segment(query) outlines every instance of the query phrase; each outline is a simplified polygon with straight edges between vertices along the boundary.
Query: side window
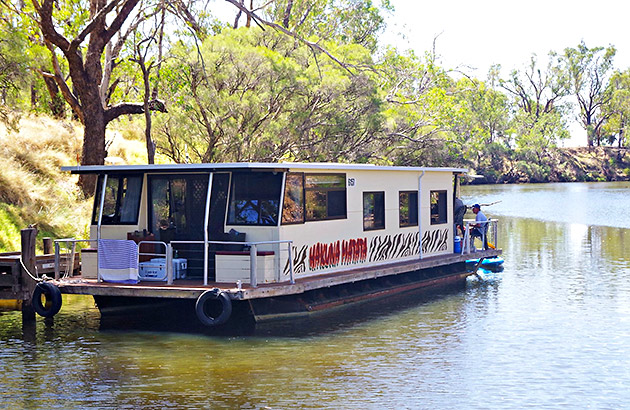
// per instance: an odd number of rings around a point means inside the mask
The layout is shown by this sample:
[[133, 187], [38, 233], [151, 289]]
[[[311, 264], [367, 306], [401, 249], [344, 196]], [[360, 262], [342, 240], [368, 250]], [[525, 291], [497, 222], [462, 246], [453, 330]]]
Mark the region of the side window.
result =
[[305, 174], [305, 196], [306, 220], [311, 221], [331, 219], [342, 219], [347, 217], [346, 182], [346, 174]]
[[281, 192], [282, 174], [266, 173], [259, 172], [257, 173], [234, 173], [232, 177], [232, 182], [228, 218], [228, 224], [235, 225], [252, 225], [273, 226], [278, 225], [280, 196]]
[[304, 223], [304, 173], [287, 173], [285, 180], [285, 189], [283, 203], [282, 224], [291, 224]]
[[[142, 190], [142, 176], [122, 176], [114, 175], [108, 177], [105, 189], [102, 220], [102, 225], [112, 225], [137, 224]], [[104, 176], [100, 175], [98, 179], [93, 211], [92, 224], [98, 224], [100, 209], [102, 187]]]
[[384, 192], [363, 192], [363, 227], [364, 231], [370, 230], [385, 229], [385, 215], [384, 196]]
[[430, 194], [431, 225], [442, 224], [447, 223], [447, 193], [444, 189], [444, 191], [431, 191]]
[[417, 191], [400, 191], [399, 194], [399, 226], [401, 227], [418, 226], [418, 195]]

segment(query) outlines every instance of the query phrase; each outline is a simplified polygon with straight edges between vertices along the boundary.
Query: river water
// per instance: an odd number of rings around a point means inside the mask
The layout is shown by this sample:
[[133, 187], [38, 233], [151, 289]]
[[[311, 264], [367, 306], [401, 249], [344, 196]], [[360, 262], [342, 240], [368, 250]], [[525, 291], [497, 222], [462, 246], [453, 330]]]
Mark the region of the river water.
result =
[[275, 333], [246, 337], [219, 337], [161, 332], [106, 330], [100, 327], [98, 312], [89, 297], [64, 296], [64, 306], [52, 324], [38, 317], [35, 328], [23, 330], [18, 312], [0, 314], [0, 408], [48, 408], [71, 409], [102, 408], [205, 408], [284, 409], [326, 408], [333, 409], [464, 409], [581, 408], [607, 409], [630, 408], [630, 183], [578, 183], [564, 184], [465, 187], [463, 198], [467, 204], [500, 202], [483, 208], [486, 215], [500, 219], [499, 246], [504, 249], [505, 271], [470, 279], [465, 289], [398, 306], [349, 314], [340, 323], [314, 328], [303, 334]]

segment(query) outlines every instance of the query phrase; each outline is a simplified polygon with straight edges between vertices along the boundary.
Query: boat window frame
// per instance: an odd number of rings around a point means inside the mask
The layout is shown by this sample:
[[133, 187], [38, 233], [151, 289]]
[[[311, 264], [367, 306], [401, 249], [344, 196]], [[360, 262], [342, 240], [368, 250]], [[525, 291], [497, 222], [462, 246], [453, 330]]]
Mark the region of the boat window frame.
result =
[[[254, 171], [252, 172], [232, 172], [229, 185], [229, 193], [227, 207], [226, 226], [247, 226], [270, 227], [277, 227], [282, 217], [282, 211], [280, 206], [282, 201], [282, 193], [283, 185], [282, 187], [283, 176], [281, 173], [264, 171]], [[272, 175], [279, 179], [279, 183], [277, 197], [276, 220], [272, 223], [261, 223], [261, 204], [257, 203], [258, 211], [258, 223], [250, 223], [238, 222], [231, 219], [233, 197], [236, 191], [234, 188], [238, 178], [244, 175], [257, 175], [255, 174], [266, 175]]]
[[[304, 216], [305, 222], [311, 222], [327, 220], [347, 219], [348, 208], [347, 189], [347, 177], [346, 173], [304, 173]], [[309, 192], [314, 192], [325, 193], [326, 197], [326, 216], [322, 218], [319, 217], [315, 218], [309, 218], [308, 213], [309, 215]], [[326, 177], [334, 176], [343, 178], [343, 182], [340, 186], [326, 187], [307, 187], [307, 177], [316, 177], [318, 176], [328, 176]], [[329, 192], [343, 192], [343, 206], [344, 210], [343, 214], [335, 215], [330, 216], [330, 203]]]
[[[363, 231], [367, 231], [382, 230], [386, 229], [386, 223], [385, 200], [385, 191], [364, 191], [362, 196], [363, 200], [362, 204], [363, 226]], [[366, 197], [372, 195], [374, 201], [373, 205], [373, 209], [371, 214], [373, 217], [372, 221], [372, 226], [366, 226]], [[376, 215], [377, 212], [379, 212], [381, 217], [382, 224], [376, 225], [377, 220]], [[377, 195], [382, 197], [382, 204], [377, 205], [377, 201], [376, 197]]]
[[[101, 220], [101, 225], [110, 226], [128, 226], [138, 225], [144, 185], [144, 174], [125, 174], [107, 174], [107, 184], [113, 181], [117, 181], [117, 186], [115, 210], [113, 215], [107, 215], [103, 214]], [[129, 187], [129, 179], [137, 178], [139, 183], [137, 187], [138, 193], [135, 204], [135, 211], [134, 218], [130, 221], [121, 221], [123, 208], [127, 203], [124, 201], [128, 198], [127, 194]], [[105, 174], [99, 174], [96, 183], [96, 189], [94, 197], [93, 209], [91, 221], [91, 225], [98, 225], [99, 221], [99, 209], [101, 201], [102, 186]], [[127, 184], [125, 189], [121, 189], [124, 179], [127, 179]]]
[[[418, 207], [418, 197], [419, 199], [418, 191], [414, 190], [408, 190], [404, 191], [399, 191], [399, 228], [408, 227], [414, 227], [418, 226], [419, 222]], [[407, 220], [411, 222], [403, 223], [402, 203], [401, 203], [403, 195], [407, 195], [408, 199], [407, 198], [408, 204], [407, 203], [408, 211]], [[411, 195], [416, 195], [415, 204], [411, 204]], [[415, 223], [410, 221], [415, 214]]]
[[[431, 225], [439, 225], [446, 224], [448, 221], [447, 194], [447, 190], [431, 190], [429, 198], [430, 202], [430, 221]], [[437, 199], [434, 199], [437, 193]]]
[[[304, 224], [306, 220], [306, 208], [305, 203], [306, 199], [305, 186], [305, 179], [304, 172], [286, 172], [285, 174], [284, 189], [282, 199], [282, 206], [281, 225], [287, 225]], [[289, 180], [289, 176], [299, 176], [301, 180], [301, 204], [298, 206], [301, 210], [301, 219], [299, 220], [296, 219], [292, 220], [285, 219], [285, 212], [287, 201], [287, 197], [290, 191], [288, 188]]]

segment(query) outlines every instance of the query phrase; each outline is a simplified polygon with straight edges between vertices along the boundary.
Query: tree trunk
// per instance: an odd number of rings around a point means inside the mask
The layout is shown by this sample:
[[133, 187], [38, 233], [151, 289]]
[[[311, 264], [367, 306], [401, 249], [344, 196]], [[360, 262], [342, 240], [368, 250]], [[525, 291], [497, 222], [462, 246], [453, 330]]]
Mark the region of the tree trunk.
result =
[[51, 113], [55, 118], [59, 119], [63, 119], [65, 116], [65, 101], [54, 78], [46, 76], [42, 76], [48, 90], [50, 97], [50, 107]]
[[[96, 98], [94, 102], [83, 106], [83, 112], [86, 119], [84, 126], [84, 135], [81, 165], [103, 165], [107, 154], [105, 151], [105, 136], [106, 124], [104, 116], [104, 110], [100, 104], [100, 99]], [[92, 195], [95, 191], [96, 178], [92, 175], [80, 175], [79, 180], [79, 185], [86, 196]]]

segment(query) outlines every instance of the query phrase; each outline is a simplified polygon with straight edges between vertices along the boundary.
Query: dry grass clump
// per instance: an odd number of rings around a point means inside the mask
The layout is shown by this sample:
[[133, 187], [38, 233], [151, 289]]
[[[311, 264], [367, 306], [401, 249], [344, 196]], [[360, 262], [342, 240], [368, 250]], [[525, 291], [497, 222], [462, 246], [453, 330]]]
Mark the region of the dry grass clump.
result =
[[87, 218], [81, 217], [90, 213], [85, 209], [87, 205], [76, 185], [76, 176], [60, 172], [60, 165], [76, 165], [76, 158], [81, 149], [82, 132], [79, 125], [67, 122], [60, 122], [44, 116], [40, 117], [25, 117], [21, 120], [19, 132], [9, 132], [5, 127], [0, 127], [0, 160], [2, 167], [0, 174], [0, 251], [10, 251], [19, 250], [20, 242], [20, 230], [31, 224], [37, 224], [41, 235], [55, 237], [84, 234], [87, 229]]
[[[0, 252], [20, 250], [20, 230], [31, 224], [37, 224], [40, 237], [50, 236], [54, 238], [69, 237], [85, 238], [88, 236], [92, 201], [84, 198], [77, 186], [77, 176], [60, 170], [60, 166], [73, 166], [79, 163], [82, 148], [83, 130], [79, 123], [55, 120], [45, 116], [24, 116], [20, 122], [19, 132], [10, 132], [0, 124]], [[120, 131], [108, 131], [107, 139], [111, 141], [108, 151], [110, 157], [120, 157], [123, 163], [133, 164], [146, 163], [146, 152], [142, 131], [125, 124], [118, 124]]]

